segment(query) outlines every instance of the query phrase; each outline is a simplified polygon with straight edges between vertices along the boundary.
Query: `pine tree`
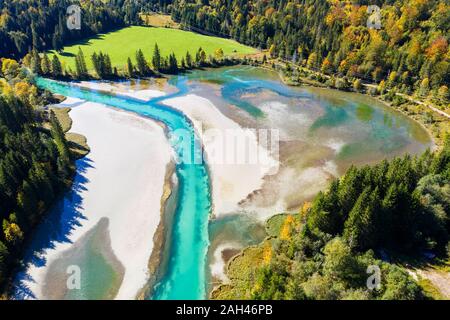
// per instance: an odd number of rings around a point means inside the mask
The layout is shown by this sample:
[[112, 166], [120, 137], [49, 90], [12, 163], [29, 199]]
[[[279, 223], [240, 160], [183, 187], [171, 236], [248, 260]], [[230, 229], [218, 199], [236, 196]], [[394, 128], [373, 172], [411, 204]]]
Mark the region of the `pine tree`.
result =
[[127, 63], [127, 73], [128, 77], [132, 78], [134, 74], [134, 67], [130, 58], [128, 56]]
[[100, 65], [100, 61], [99, 57], [96, 52], [94, 52], [91, 57], [91, 60], [95, 71], [100, 78], [102, 74], [102, 70]]
[[56, 78], [60, 78], [62, 75], [62, 66], [60, 61], [57, 55], [55, 54], [54, 54], [52, 59], [52, 63], [51, 72], [53, 77]]
[[161, 71], [161, 54], [158, 46], [156, 42], [155, 45], [152, 60], [152, 64], [155, 71]]
[[59, 152], [60, 157], [65, 161], [69, 162], [70, 156], [69, 149], [67, 145], [67, 141], [66, 141], [64, 132], [53, 110], [50, 111], [50, 116], [51, 134], [54, 140]]
[[60, 33], [59, 33], [58, 29], [56, 29], [53, 35], [52, 39], [52, 43], [53, 49], [57, 51], [58, 52], [60, 52], [63, 46], [62, 38]]
[[5, 244], [1, 241], [0, 242], [0, 279], [4, 277], [4, 273], [6, 270], [6, 266], [8, 262], [8, 260], [9, 254], [8, 249]]
[[38, 75], [42, 74], [41, 63], [41, 59], [37, 50], [35, 49], [37, 48], [33, 48], [32, 53], [32, 61], [31, 66], [33, 73], [38, 74]]
[[200, 66], [201, 66], [205, 65], [207, 56], [205, 51], [201, 48], [199, 50], [199, 60]]
[[192, 57], [190, 53], [189, 52], [188, 50], [186, 53], [186, 64], [187, 68], [191, 68], [192, 66]]
[[103, 57], [104, 69], [104, 73], [107, 77], [111, 77], [113, 74], [112, 66], [111, 61], [109, 54], [105, 53]]
[[33, 21], [31, 25], [32, 37], [32, 45], [34, 49], [40, 49], [41, 42], [38, 35], [34, 21]]
[[174, 74], [178, 72], [178, 65], [176, 57], [174, 53], [173, 52], [170, 56], [169, 54], [169, 61], [168, 72]]
[[88, 72], [85, 60], [84, 54], [81, 49], [80, 46], [77, 54], [75, 58], [76, 68], [76, 74], [78, 78], [83, 78], [87, 77], [88, 73]]
[[344, 236], [352, 248], [358, 248], [358, 250], [366, 250], [376, 244], [378, 235], [377, 232], [377, 213], [381, 205], [379, 194], [378, 187], [373, 191], [370, 185], [364, 189], [364, 190], [360, 195], [349, 215], [344, 228]]
[[141, 76], [145, 76], [149, 73], [148, 66], [143, 53], [141, 49], [139, 49], [136, 53], [136, 63], [138, 71]]
[[41, 64], [42, 73], [45, 75], [49, 75], [51, 72], [51, 63], [49, 59], [47, 54], [45, 52], [44, 55], [42, 59]]

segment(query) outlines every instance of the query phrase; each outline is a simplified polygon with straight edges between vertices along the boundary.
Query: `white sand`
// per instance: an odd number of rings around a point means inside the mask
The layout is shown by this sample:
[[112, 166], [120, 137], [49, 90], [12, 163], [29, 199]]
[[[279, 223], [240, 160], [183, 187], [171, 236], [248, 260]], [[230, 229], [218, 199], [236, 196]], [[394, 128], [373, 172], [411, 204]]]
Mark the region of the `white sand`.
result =
[[[71, 131], [85, 135], [91, 150], [87, 158], [91, 161], [92, 167], [87, 169], [84, 175], [88, 180], [80, 194], [82, 198], [81, 213], [88, 219], [79, 221], [82, 225], [78, 227], [67, 237], [74, 243], [96, 224], [103, 217], [109, 218], [109, 228], [112, 248], [115, 255], [125, 268], [125, 273], [122, 284], [117, 295], [116, 299], [134, 299], [139, 290], [144, 286], [148, 277], [148, 262], [153, 246], [153, 237], [160, 220], [160, 204], [165, 176], [166, 166], [171, 159], [172, 152], [161, 126], [150, 120], [93, 103], [83, 103], [79, 100], [68, 98], [61, 106], [77, 106], [69, 113], [74, 123]], [[35, 282], [29, 282], [30, 288], [37, 298], [44, 298], [40, 289], [48, 267], [62, 252], [71, 247], [68, 243], [55, 243], [55, 248], [47, 250], [44, 255], [48, 262], [43, 268], [30, 267], [28, 273]]]
[[[270, 156], [267, 150], [258, 144], [256, 133], [250, 130], [244, 129], [235, 122], [224, 115], [208, 100], [193, 94], [184, 96], [166, 100], [162, 102], [171, 107], [182, 111], [193, 121], [195, 128], [202, 138], [207, 156], [208, 165], [211, 173], [213, 212], [216, 217], [223, 214], [235, 212], [240, 209], [238, 203], [243, 200], [252, 192], [262, 187], [264, 175], [275, 174], [278, 167], [278, 162]], [[235, 152], [225, 148], [236, 146], [226, 142], [226, 147], [223, 138], [229, 134], [245, 137], [247, 146], [242, 150], [236, 147]], [[240, 157], [246, 158], [246, 152], [259, 155], [256, 162], [248, 158], [240, 163], [226, 157], [234, 155], [236, 161]]]
[[[209, 100], [193, 94], [185, 96], [164, 100], [163, 103], [173, 108], [181, 111], [194, 123], [194, 127], [200, 135], [204, 144], [212, 181], [212, 191], [213, 213], [217, 217], [223, 214], [236, 212], [242, 210], [238, 205], [240, 201], [245, 199], [252, 192], [261, 188], [264, 176], [276, 173], [278, 169], [277, 154], [277, 149], [274, 155], [269, 154], [267, 148], [271, 149], [270, 140], [266, 148], [258, 144], [257, 132], [243, 128], [238, 124], [226, 116], [213, 104]], [[154, 90], [125, 91], [120, 85], [100, 82], [82, 82], [77, 85], [128, 96], [145, 101], [145, 96]], [[228, 143], [230, 135], [241, 137], [246, 144], [243, 149], [239, 149], [236, 143]], [[215, 131], [208, 130], [213, 128]]]
[[71, 84], [81, 87], [102, 91], [133, 98], [141, 101], [146, 102], [156, 97], [160, 97], [166, 95], [163, 91], [151, 89], [137, 90], [133, 90], [126, 86], [120, 83], [97, 82], [95, 81], [82, 81], [80, 82], [74, 82]]

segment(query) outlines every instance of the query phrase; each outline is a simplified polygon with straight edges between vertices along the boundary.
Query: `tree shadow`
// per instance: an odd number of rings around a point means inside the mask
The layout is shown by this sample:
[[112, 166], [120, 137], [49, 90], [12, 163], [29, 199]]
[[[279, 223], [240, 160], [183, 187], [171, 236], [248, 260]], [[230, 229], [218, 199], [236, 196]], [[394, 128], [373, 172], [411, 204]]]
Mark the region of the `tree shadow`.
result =
[[60, 52], [59, 55], [65, 57], [75, 57], [75, 54], [68, 52], [62, 51], [64, 52]]
[[90, 181], [85, 176], [87, 169], [94, 168], [93, 161], [86, 157], [76, 162], [77, 170], [72, 187], [55, 205], [36, 228], [30, 242], [27, 245], [22, 263], [22, 265], [15, 276], [13, 283], [12, 293], [14, 299], [35, 299], [36, 297], [29, 287], [29, 283], [33, 283], [37, 282], [28, 273], [28, 268], [32, 266], [40, 268], [48, 264], [44, 253], [48, 250], [54, 249], [57, 244], [62, 243], [72, 243], [69, 237], [76, 228], [82, 225], [82, 221], [88, 219], [82, 213], [82, 204], [83, 200], [82, 196], [82, 192], [87, 190], [85, 184]]

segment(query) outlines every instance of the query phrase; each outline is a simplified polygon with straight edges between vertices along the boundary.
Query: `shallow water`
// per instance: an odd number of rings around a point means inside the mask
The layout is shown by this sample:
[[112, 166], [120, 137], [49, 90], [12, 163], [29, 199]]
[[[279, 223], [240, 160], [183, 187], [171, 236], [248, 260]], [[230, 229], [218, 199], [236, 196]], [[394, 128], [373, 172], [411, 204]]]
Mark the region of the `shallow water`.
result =
[[[418, 154], [431, 145], [430, 137], [417, 123], [365, 96], [322, 89], [289, 87], [280, 82], [276, 74], [252, 67], [233, 67], [219, 69], [196, 71], [186, 75], [172, 77], [168, 83], [179, 91], [144, 103], [127, 97], [113, 95], [40, 78], [37, 82], [39, 86], [55, 93], [100, 103], [136, 113], [163, 122], [171, 133], [180, 128], [187, 130], [192, 140], [191, 148], [196, 157], [200, 157], [201, 147], [190, 121], [181, 113], [160, 104], [163, 100], [190, 93], [194, 93], [210, 100], [226, 115], [244, 127], [257, 128], [274, 128], [280, 130], [280, 171], [264, 183], [261, 194], [243, 202], [241, 211], [234, 215], [209, 222], [211, 208], [210, 181], [205, 163], [192, 164], [184, 162], [179, 163], [176, 168], [179, 184], [178, 206], [174, 217], [168, 268], [163, 271], [163, 278], [154, 286], [152, 299], [205, 299], [213, 277], [207, 265], [217, 257], [217, 249], [231, 250], [256, 243], [264, 236], [263, 229], [255, 218], [259, 212], [266, 211], [268, 215], [296, 208], [299, 204], [327, 185], [329, 179], [340, 175], [352, 164], [361, 165], [407, 153]], [[51, 241], [65, 241], [64, 234], [53, 237], [47, 232], [49, 224], [41, 226], [31, 244], [28, 254], [28, 261], [36, 260], [35, 252], [51, 247]], [[82, 256], [85, 264], [96, 269], [112, 279], [116, 276], [110, 264], [87, 246]], [[111, 290], [107, 281], [92, 281], [76, 297], [100, 296]], [[69, 220], [83, 200], [79, 199], [65, 206], [58, 206], [59, 210], [49, 217], [58, 223], [62, 216]], [[172, 141], [172, 145], [179, 158], [183, 159], [183, 151]], [[24, 287], [18, 297], [26, 296]]]
[[[209, 242], [208, 235], [208, 221], [210, 210], [209, 177], [204, 163], [184, 160], [188, 160], [183, 153], [183, 148], [175, 141], [171, 141], [180, 161], [176, 166], [176, 171], [179, 183], [179, 203], [175, 216], [172, 238], [173, 243], [169, 267], [164, 277], [155, 287], [154, 299], [200, 299], [205, 297], [205, 267], [206, 255]], [[39, 78], [37, 82], [38, 86], [54, 93], [112, 106], [124, 110], [133, 112], [163, 122], [171, 133], [178, 129], [184, 129], [188, 134], [193, 157], [200, 158], [201, 152], [201, 147], [190, 121], [181, 113], [163, 106], [159, 102], [163, 99], [171, 98], [186, 93], [186, 88], [183, 80], [177, 81], [178, 93], [161, 98], [157, 98], [145, 103], [126, 97], [121, 97], [84, 89], [65, 83]], [[41, 251], [39, 235], [44, 236], [37, 231], [38, 237], [32, 241], [30, 252], [32, 256], [34, 251]], [[88, 265], [90, 258], [94, 261], [98, 260], [95, 252], [91, 250], [91, 254], [85, 254], [85, 259], [82, 263]], [[64, 215], [74, 211], [69, 202], [59, 214]], [[77, 295], [81, 297], [89, 296], [88, 292], [82, 291], [90, 286], [84, 286]], [[109, 265], [98, 263], [99, 268], [104, 268], [106, 274], [110, 272]], [[108, 288], [108, 282], [100, 284]], [[51, 241], [46, 241], [46, 245], [49, 245]], [[60, 219], [56, 215], [55, 219]]]

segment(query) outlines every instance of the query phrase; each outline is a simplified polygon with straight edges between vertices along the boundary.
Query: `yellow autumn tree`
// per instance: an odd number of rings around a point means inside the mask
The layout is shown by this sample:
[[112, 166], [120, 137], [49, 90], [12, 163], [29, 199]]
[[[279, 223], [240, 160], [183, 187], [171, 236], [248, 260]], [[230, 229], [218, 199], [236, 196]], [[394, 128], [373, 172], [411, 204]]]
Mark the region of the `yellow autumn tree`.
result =
[[328, 58], [325, 58], [322, 64], [321, 70], [322, 72], [327, 74], [331, 72], [332, 70], [332, 64]]
[[2, 64], [2, 72], [5, 77], [12, 78], [16, 77], [19, 71], [20, 66], [18, 62], [12, 59], [3, 59]]
[[25, 100], [29, 94], [30, 92], [31, 85], [29, 83], [20, 81], [21, 82], [17, 82], [14, 86], [14, 90], [16, 95], [23, 100]]
[[269, 241], [266, 241], [264, 245], [263, 254], [263, 263], [267, 265], [268, 264], [271, 262], [272, 256], [272, 249], [271, 245]]
[[439, 88], [438, 93], [439, 98], [443, 100], [443, 102], [446, 102], [450, 97], [449, 92], [449, 88], [446, 86], [444, 85]]
[[313, 53], [310, 54], [307, 61], [307, 66], [308, 68], [312, 68], [316, 66], [317, 60], [317, 54], [313, 52]]
[[216, 48], [214, 55], [215, 55], [215, 59], [219, 60], [223, 59], [224, 55], [224, 53], [222, 49], [223, 48], [218, 48], [217, 50]]
[[20, 228], [16, 223], [10, 223], [6, 220], [4, 220], [3, 223], [3, 230], [6, 241], [7, 241], [14, 244], [22, 240], [23, 238], [23, 233]]
[[293, 224], [294, 220], [292, 215], [289, 215], [286, 217], [280, 232], [280, 239], [283, 240], [290, 240], [291, 238], [291, 231], [293, 227]]
[[272, 44], [269, 49], [269, 53], [270, 57], [274, 58], [276, 53], [275, 52], [276, 47], [274, 46], [276, 45]]
[[299, 214], [302, 221], [305, 221], [308, 214], [309, 213], [312, 206], [312, 203], [308, 201], [305, 201], [300, 209]]
[[0, 94], [1, 94], [5, 96], [10, 96], [12, 93], [13, 92], [11, 87], [5, 79], [0, 79]]

